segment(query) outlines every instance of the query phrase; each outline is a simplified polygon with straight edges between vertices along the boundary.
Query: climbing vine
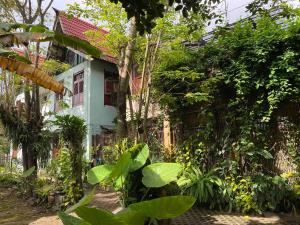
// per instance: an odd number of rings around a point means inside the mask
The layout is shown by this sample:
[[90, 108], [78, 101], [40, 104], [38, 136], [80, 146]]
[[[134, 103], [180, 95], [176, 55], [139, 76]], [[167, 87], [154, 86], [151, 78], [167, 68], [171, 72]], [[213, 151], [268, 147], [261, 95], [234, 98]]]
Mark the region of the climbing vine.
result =
[[[190, 146], [189, 151], [193, 153], [200, 147], [205, 149], [207, 167], [229, 160], [238, 162], [240, 171], [249, 173], [272, 169], [272, 161], [275, 157], [280, 147], [280, 140], [279, 135], [281, 131], [280, 123], [285, 120], [299, 127], [300, 91], [300, 73], [299, 56], [300, 48], [299, 44], [300, 24], [299, 13], [296, 9], [288, 18], [273, 18], [267, 15], [261, 15], [254, 21], [249, 19], [238, 22], [233, 28], [223, 27], [216, 31], [213, 39], [200, 48], [194, 49], [178, 46], [168, 50], [161, 56], [161, 63], [157, 66], [154, 83], [160, 104], [166, 105], [171, 109], [173, 120], [177, 121], [183, 133], [188, 136], [191, 132], [197, 136], [191, 139], [197, 142], [194, 148]], [[298, 159], [299, 147], [289, 144], [289, 151], [294, 153], [293, 159]], [[290, 150], [292, 145], [295, 150]], [[192, 126], [195, 130], [191, 131]]]

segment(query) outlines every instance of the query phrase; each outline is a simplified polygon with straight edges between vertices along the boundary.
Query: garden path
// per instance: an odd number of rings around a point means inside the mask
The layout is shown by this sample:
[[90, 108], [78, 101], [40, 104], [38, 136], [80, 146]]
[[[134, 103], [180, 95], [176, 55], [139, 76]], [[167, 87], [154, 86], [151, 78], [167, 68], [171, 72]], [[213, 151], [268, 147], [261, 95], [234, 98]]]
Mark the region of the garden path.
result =
[[[210, 211], [202, 209], [193, 209], [182, 216], [173, 221], [172, 225], [300, 225], [300, 216], [292, 216], [284, 214], [268, 214], [263, 217], [253, 216], [246, 216], [239, 214], [231, 214], [214, 211]], [[0, 188], [0, 225], [62, 225], [55, 213], [50, 213], [43, 209], [30, 206], [30, 203], [21, 199], [16, 197], [16, 192], [11, 189]], [[116, 211], [120, 210], [117, 195], [108, 191], [98, 191], [91, 205], [104, 208], [112, 211]]]

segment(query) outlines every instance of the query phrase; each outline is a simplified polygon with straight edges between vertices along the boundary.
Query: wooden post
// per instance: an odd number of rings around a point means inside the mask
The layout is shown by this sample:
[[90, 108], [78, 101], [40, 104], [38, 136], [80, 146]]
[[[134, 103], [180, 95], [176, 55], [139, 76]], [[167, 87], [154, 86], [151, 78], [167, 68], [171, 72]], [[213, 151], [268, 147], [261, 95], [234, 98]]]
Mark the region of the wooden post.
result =
[[171, 154], [172, 148], [171, 143], [172, 145], [171, 140], [171, 131], [170, 120], [168, 115], [166, 115], [163, 122], [163, 133], [164, 137], [163, 142], [165, 150], [167, 155], [170, 156]]

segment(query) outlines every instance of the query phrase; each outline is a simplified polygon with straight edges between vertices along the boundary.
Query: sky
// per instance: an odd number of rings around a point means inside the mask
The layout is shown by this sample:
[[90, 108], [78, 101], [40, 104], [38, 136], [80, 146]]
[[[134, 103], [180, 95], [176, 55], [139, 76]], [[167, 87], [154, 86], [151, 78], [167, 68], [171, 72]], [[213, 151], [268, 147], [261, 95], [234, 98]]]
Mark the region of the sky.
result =
[[[218, 8], [223, 12], [225, 12], [226, 10], [225, 9], [227, 8], [227, 22], [232, 23], [240, 19], [240, 18], [244, 18], [249, 14], [245, 13], [246, 9], [245, 6], [254, 0], [223, 0], [221, 4], [220, 4]], [[73, 2], [81, 3], [81, 0], [54, 0], [53, 7], [58, 9], [61, 10], [66, 10], [68, 4], [75, 3]], [[300, 6], [300, 4], [299, 0], [289, 0], [290, 3], [295, 6]], [[213, 24], [211, 26], [207, 28], [208, 31], [214, 28]], [[224, 1], [225, 2], [227, 3], [225, 5]]]

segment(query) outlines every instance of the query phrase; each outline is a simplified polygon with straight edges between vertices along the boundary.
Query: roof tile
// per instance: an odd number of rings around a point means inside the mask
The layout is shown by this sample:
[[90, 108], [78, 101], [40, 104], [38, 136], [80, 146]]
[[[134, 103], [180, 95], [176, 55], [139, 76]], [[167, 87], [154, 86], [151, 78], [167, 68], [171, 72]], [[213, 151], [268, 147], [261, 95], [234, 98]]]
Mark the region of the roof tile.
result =
[[[81, 39], [86, 41], [91, 42], [91, 41], [85, 33], [85, 32], [90, 31], [99, 31], [103, 34], [103, 38], [109, 32], [103, 29], [101, 29], [94, 25], [88, 22], [83, 20], [76, 17], [73, 17], [69, 18], [64, 14], [66, 13], [60, 13], [59, 15], [59, 19], [63, 33], [67, 35], [74, 36]], [[116, 59], [112, 56], [109, 54], [109, 50], [103, 47], [96, 46], [103, 52], [102, 60], [103, 59], [109, 62], [116, 63]]]

